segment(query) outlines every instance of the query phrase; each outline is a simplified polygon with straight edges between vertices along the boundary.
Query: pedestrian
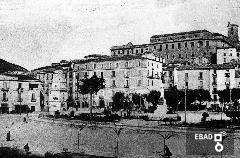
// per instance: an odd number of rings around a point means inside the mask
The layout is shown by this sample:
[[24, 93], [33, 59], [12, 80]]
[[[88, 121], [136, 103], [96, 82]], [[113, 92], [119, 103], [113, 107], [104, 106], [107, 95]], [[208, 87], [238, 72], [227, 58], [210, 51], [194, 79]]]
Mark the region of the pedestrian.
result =
[[8, 141], [10, 141], [10, 131], [8, 131], [6, 139]]
[[24, 149], [27, 155], [28, 153], [29, 155], [29, 147], [28, 142], [24, 147]]
[[169, 158], [173, 155], [172, 154], [169, 149], [167, 145], [166, 144], [164, 148], [165, 152], [165, 158]]

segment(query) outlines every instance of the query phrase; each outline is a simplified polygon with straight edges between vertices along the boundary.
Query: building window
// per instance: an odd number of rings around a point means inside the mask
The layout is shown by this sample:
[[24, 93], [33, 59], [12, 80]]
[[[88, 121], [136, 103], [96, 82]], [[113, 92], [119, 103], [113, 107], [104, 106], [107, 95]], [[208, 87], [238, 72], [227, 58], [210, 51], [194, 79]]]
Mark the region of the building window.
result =
[[224, 62], [226, 62], [226, 58], [224, 58]]
[[206, 41], [206, 45], [208, 48], [209, 45], [209, 41]]
[[94, 67], [95, 70], [96, 68], [96, 64], [95, 63], [93, 67]]
[[112, 71], [112, 76], [110, 77], [117, 77], [115, 75], [115, 71]]
[[6, 91], [7, 87], [7, 83], [5, 82], [3, 82], [3, 89], [5, 89]]
[[96, 72], [94, 72], [94, 76], [97, 76]]
[[141, 86], [141, 80], [138, 80], [137, 86]]
[[226, 56], [226, 53], [224, 53], [224, 56]]
[[239, 57], [239, 53], [237, 53], [237, 57]]
[[129, 80], [126, 80], [125, 88], [129, 88]]
[[125, 62], [125, 67], [128, 67], [129, 65], [129, 63], [127, 62]]
[[87, 69], [87, 65], [85, 65], [85, 69]]
[[22, 83], [18, 83], [18, 89], [22, 88]]
[[203, 42], [202, 41], [198, 41], [198, 47], [202, 47], [203, 46]]
[[32, 93], [31, 103], [32, 102], [36, 102], [36, 100], [35, 93]]
[[179, 54], [179, 58], [181, 58], [181, 54]]
[[103, 78], [103, 72], [101, 72], [101, 78]]
[[162, 51], [162, 46], [161, 44], [159, 50]]
[[199, 89], [203, 89], [203, 81], [200, 81], [199, 85]]
[[141, 62], [139, 60], [138, 64], [139, 68], [141, 66]]
[[202, 80], [203, 78], [203, 72], [199, 72], [199, 80]]
[[167, 59], [169, 59], [169, 55], [167, 55]]
[[191, 44], [191, 47], [194, 47], [194, 42], [189, 43]]
[[143, 49], [141, 49], [141, 53], [143, 53]]
[[230, 56], [232, 56], [232, 53], [230, 53]]
[[7, 100], [7, 96], [6, 92], [3, 92], [3, 100], [1, 101], [9, 101]]
[[187, 42], [185, 42], [185, 47], [187, 47]]
[[154, 46], [154, 49], [156, 49], [156, 46]]
[[172, 55], [172, 59], [176, 58], [175, 57], [175, 55]]
[[178, 49], [182, 48], [181, 47], [181, 43], [178, 43]]
[[136, 54], [138, 54], [138, 50], [136, 50]]
[[168, 44], [166, 44], [166, 49], [168, 49]]
[[117, 64], [119, 63], [116, 63], [116, 67], [117, 69], [119, 65]]
[[189, 80], [188, 79], [188, 73], [185, 73], [185, 81]]
[[185, 58], [188, 58], [188, 54], [184, 55], [187, 57]]
[[149, 79], [148, 81], [148, 87], [150, 84]]
[[139, 77], [140, 76], [142, 75], [141, 70], [138, 71], [138, 72]]
[[185, 88], [188, 88], [188, 82], [185, 82]]
[[114, 79], [112, 82], [112, 87], [116, 87], [116, 83]]
[[172, 49], [174, 49], [174, 44], [172, 44]]
[[153, 79], [152, 81], [152, 87], [154, 84]]

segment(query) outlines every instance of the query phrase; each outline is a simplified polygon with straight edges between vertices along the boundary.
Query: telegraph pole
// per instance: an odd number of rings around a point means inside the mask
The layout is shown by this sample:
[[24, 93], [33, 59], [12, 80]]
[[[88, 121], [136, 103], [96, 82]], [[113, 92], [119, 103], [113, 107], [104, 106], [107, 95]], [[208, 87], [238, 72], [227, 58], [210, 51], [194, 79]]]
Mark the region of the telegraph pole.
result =
[[186, 118], [187, 119], [186, 107], [186, 103], [187, 97], [186, 98], [187, 94], [186, 96], [187, 90], [185, 85], [185, 126], [187, 122]]

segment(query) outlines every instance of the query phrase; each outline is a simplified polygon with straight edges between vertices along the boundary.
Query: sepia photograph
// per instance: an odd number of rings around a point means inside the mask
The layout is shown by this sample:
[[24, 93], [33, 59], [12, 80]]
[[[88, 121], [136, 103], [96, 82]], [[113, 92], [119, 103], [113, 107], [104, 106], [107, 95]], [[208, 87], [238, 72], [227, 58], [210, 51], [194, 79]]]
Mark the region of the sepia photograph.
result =
[[240, 158], [240, 42], [239, 38], [240, 12], [240, 0], [0, 0], [0, 158]]

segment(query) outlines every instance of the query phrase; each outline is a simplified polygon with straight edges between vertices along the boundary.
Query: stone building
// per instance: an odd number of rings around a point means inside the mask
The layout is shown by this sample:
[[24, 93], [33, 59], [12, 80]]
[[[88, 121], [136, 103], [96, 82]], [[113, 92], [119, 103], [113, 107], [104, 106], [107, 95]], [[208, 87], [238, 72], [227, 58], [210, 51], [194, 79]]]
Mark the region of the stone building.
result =
[[240, 85], [239, 79], [239, 75], [237, 75], [239, 71], [238, 67], [233, 64], [229, 63], [227, 64], [210, 64], [206, 65], [182, 66], [178, 67], [175, 72], [174, 72], [177, 77], [175, 77], [174, 84], [178, 89], [186, 89], [184, 88], [191, 89], [204, 89], [209, 91], [213, 100], [216, 101], [218, 100], [217, 90], [223, 90], [228, 88], [232, 89], [233, 88], [238, 88]]
[[111, 55], [114, 56], [133, 55], [137, 55], [142, 54], [147, 51], [153, 51], [153, 53], [165, 59], [166, 64], [173, 63], [177, 63], [191, 64], [196, 62], [197, 60], [198, 64], [207, 63], [211, 63], [216, 64], [217, 62], [216, 56], [217, 48], [232, 47], [237, 47], [237, 43], [239, 43], [238, 38], [238, 25], [228, 23], [228, 37], [218, 33], [214, 33], [206, 30], [200, 30], [185, 32], [157, 35], [153, 35], [150, 39], [150, 44], [134, 45], [131, 42], [126, 45], [119, 46], [115, 46], [111, 47]]
[[73, 97], [73, 80], [72, 63], [67, 61], [62, 61], [59, 63], [54, 63], [50, 66], [42, 67], [31, 71], [31, 74], [41, 81], [42, 81], [43, 85], [42, 92], [44, 99], [45, 110], [54, 111], [63, 111], [68, 109], [67, 100], [68, 99]]
[[40, 111], [42, 105], [40, 89], [41, 90], [42, 83], [38, 80], [29, 76], [17, 74], [0, 74], [0, 112], [7, 113], [12, 111], [19, 112], [27, 112], [27, 108], [29, 108], [31, 112], [36, 111]]
[[[162, 60], [159, 58], [154, 56], [150, 53], [146, 53], [145, 55], [139, 56], [135, 56], [109, 57], [111, 56], [99, 57], [82, 60], [74, 60], [74, 81], [76, 81], [76, 85], [80, 84], [80, 80], [84, 78], [89, 78], [94, 75], [96, 75], [105, 79], [105, 88], [99, 91], [97, 95], [94, 96], [93, 103], [94, 106], [98, 106], [100, 101], [100, 100], [104, 100], [105, 105], [111, 104], [112, 100], [112, 96], [117, 92], [123, 92], [126, 94], [136, 93], [145, 94], [149, 93], [152, 90], [156, 90], [161, 92], [162, 98], [164, 97], [164, 91], [162, 81], [160, 77], [162, 72]], [[88, 108], [89, 95], [80, 95], [77, 85], [74, 91], [76, 101], [80, 103], [80, 108]]]
[[240, 57], [239, 53], [236, 48], [232, 47], [228, 47], [230, 48], [218, 48], [217, 51], [217, 64], [231, 63], [235, 63], [240, 61], [240, 59], [239, 61]]

